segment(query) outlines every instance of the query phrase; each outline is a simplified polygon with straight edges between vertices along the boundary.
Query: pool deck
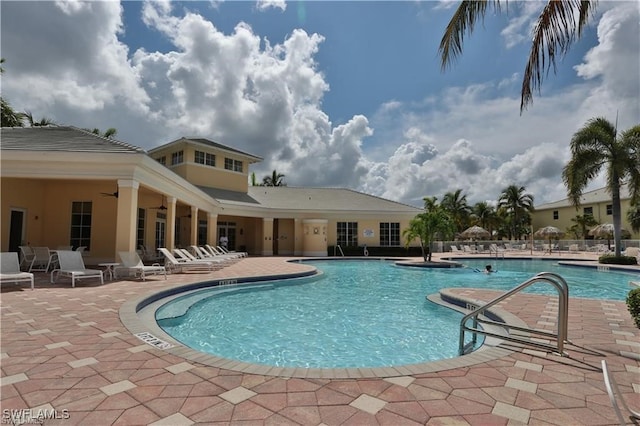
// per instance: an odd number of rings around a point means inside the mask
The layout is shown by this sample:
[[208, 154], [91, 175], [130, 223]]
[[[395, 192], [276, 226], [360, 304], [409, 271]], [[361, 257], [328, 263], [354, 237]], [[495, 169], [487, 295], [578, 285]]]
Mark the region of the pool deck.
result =
[[[25, 286], [3, 285], [0, 301], [0, 365], [1, 369], [0, 388], [3, 423], [10, 423], [7, 414], [36, 415], [39, 409], [58, 415], [58, 419], [44, 420], [44, 424], [120, 425], [141, 424], [172, 425], [208, 424], [363, 425], [468, 425], [617, 425], [604, 385], [599, 361], [606, 359], [630, 406], [640, 409], [640, 330], [635, 327], [624, 302], [583, 299], [570, 299], [568, 358], [527, 349], [509, 348], [471, 365], [461, 366], [453, 359], [432, 372], [396, 374], [381, 379], [364, 368], [360, 378], [330, 379], [321, 377], [295, 377], [246, 373], [207, 365], [161, 350], [138, 339], [120, 320], [120, 308], [132, 300], [173, 286], [206, 280], [294, 273], [310, 266], [286, 261], [285, 257], [246, 258], [217, 272], [173, 274], [166, 281], [161, 277], [150, 277], [145, 281], [106, 281], [103, 287], [90, 280], [72, 287], [67, 280], [51, 286], [45, 273], [36, 273], [36, 288], [33, 292]], [[552, 297], [518, 294], [499, 307], [535, 329], [555, 329], [558, 301]], [[497, 294], [490, 290], [454, 289], [460, 296], [488, 301]], [[596, 260], [594, 254], [582, 253], [571, 258]], [[564, 253], [556, 258], [565, 262], [569, 256]], [[452, 330], [451, 339], [458, 339], [458, 330]], [[529, 256], [526, 252], [512, 256]]]

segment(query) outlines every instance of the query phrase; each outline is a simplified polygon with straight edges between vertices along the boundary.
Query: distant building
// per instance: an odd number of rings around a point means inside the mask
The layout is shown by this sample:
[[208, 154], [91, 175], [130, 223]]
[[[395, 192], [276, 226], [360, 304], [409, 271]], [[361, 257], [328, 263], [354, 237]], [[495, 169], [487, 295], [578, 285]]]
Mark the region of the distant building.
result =
[[117, 251], [133, 251], [144, 245], [149, 248], [210, 244], [217, 245], [221, 236], [226, 235], [230, 249], [241, 249], [257, 255], [293, 255], [316, 256], [327, 255], [329, 245], [403, 247], [401, 232], [422, 209], [347, 189], [248, 186], [250, 165], [260, 162], [261, 158], [209, 140], [200, 138], [181, 138], [147, 152], [131, 144], [104, 138], [74, 127], [1, 128], [0, 187], [1, 251], [14, 251], [21, 245], [56, 247], [60, 245], [87, 246], [87, 263], [114, 261]]
[[[600, 188], [595, 190], [583, 193], [580, 201], [580, 205], [577, 209], [573, 206], [568, 198], [534, 207], [535, 211], [532, 215], [532, 224], [534, 230], [547, 226], [554, 226], [566, 232], [575, 222], [570, 221], [577, 216], [591, 215], [599, 223], [613, 223], [612, 214], [612, 202], [611, 195], [607, 192], [606, 188]], [[621, 188], [622, 227], [632, 233], [632, 238], [636, 239], [640, 238], [640, 234], [632, 232], [631, 226], [626, 218], [627, 213], [631, 207], [629, 190], [626, 185]], [[565, 238], [572, 238], [569, 234]]]

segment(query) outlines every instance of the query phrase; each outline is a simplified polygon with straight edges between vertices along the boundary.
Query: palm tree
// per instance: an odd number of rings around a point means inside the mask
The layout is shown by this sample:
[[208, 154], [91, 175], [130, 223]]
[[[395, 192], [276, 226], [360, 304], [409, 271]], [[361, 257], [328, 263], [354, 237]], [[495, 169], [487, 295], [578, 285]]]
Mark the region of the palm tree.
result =
[[99, 128], [95, 128], [91, 129], [86, 128], [82, 130], [84, 130], [99, 136], [109, 139], [113, 138], [117, 133], [117, 129], [113, 128], [108, 128], [106, 131], [102, 132]]
[[533, 206], [534, 198], [531, 194], [525, 193], [525, 189], [523, 186], [511, 185], [503, 190], [498, 201], [498, 208], [503, 207], [510, 219], [511, 225], [510, 230], [511, 238], [516, 239], [526, 231], [525, 226], [530, 223], [530, 213], [534, 210]]
[[[533, 30], [531, 48], [523, 76], [520, 108], [521, 114], [533, 100], [532, 90], [540, 91], [543, 75], [548, 73], [551, 68], [556, 69], [556, 56], [562, 58], [569, 50], [570, 46], [580, 37], [595, 8], [597, 0], [549, 0], [538, 17]], [[464, 36], [472, 33], [477, 22], [484, 19], [488, 4], [492, 3], [496, 12], [501, 12], [500, 0], [463, 0], [459, 5], [446, 28], [440, 43], [439, 50], [441, 57], [441, 65], [443, 70], [450, 66], [455, 59], [462, 53], [462, 47]]]
[[632, 206], [627, 212], [627, 219], [630, 224], [633, 231], [636, 232], [640, 232], [640, 205], [635, 205], [637, 206]]
[[620, 256], [621, 248], [621, 212], [620, 191], [623, 181], [627, 183], [631, 197], [631, 204], [636, 206], [640, 201], [640, 124], [624, 132], [618, 138], [616, 126], [603, 117], [591, 119], [573, 135], [571, 142], [571, 159], [564, 168], [562, 175], [571, 202], [574, 206], [579, 207], [581, 194], [590, 181], [598, 175], [604, 166], [606, 169], [606, 183], [607, 191], [612, 195], [612, 216], [614, 228], [615, 256]]
[[[12, 107], [9, 104], [4, 98], [0, 96], [0, 127], [24, 127], [24, 114], [19, 112], [14, 111]], [[4, 69], [1, 65], [5, 62], [5, 58], [0, 58], [0, 75], [4, 73]]]
[[27, 110], [23, 114], [25, 118], [31, 127], [39, 127], [48, 126], [54, 124], [54, 123], [51, 119], [44, 117], [39, 120], [41, 121], [35, 121], [31, 112]]
[[275, 187], [282, 186], [286, 186], [286, 184], [284, 180], [285, 175], [280, 173], [279, 173], [274, 169], [271, 176], [266, 175], [263, 179], [263, 186], [271, 186]]
[[258, 183], [257, 180], [255, 173], [256, 172], [252, 172], [250, 176], [250, 180], [251, 186], [262, 186], [262, 184]]
[[453, 221], [456, 227], [456, 231], [460, 232], [467, 227], [471, 210], [467, 203], [466, 195], [462, 195], [462, 189], [458, 189], [453, 192], [448, 192], [444, 195], [440, 205], [449, 215]]
[[[419, 214], [410, 221], [409, 228], [404, 229], [402, 234], [405, 240], [405, 245], [407, 248], [413, 239], [419, 239], [422, 255], [425, 262], [430, 261], [432, 257], [431, 244], [438, 235], [447, 238], [454, 233], [455, 226], [448, 213], [441, 206], [436, 204], [436, 198], [425, 197], [425, 212]], [[425, 247], [427, 248], [425, 253]]]
[[1, 117], [0, 119], [1, 123], [1, 127], [24, 127], [24, 117], [23, 113], [14, 111], [13, 109], [5, 99], [0, 97], [0, 101]]
[[494, 207], [488, 203], [483, 201], [477, 203], [471, 208], [472, 216], [481, 227], [487, 229], [493, 236], [493, 231], [497, 224], [497, 218], [496, 211]]
[[585, 238], [588, 234], [588, 230], [592, 228], [598, 224], [598, 223], [592, 215], [589, 214], [585, 215], [577, 215], [570, 220], [575, 223], [568, 229], [569, 232], [574, 234], [576, 238]]

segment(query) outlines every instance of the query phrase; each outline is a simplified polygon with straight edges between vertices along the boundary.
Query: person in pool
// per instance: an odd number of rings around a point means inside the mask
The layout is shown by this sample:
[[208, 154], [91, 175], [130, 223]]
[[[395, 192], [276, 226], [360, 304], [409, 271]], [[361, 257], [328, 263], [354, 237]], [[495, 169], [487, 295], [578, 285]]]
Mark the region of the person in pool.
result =
[[485, 271], [483, 271], [487, 274], [489, 274], [496, 271], [493, 271], [492, 266], [489, 264], [485, 266]]

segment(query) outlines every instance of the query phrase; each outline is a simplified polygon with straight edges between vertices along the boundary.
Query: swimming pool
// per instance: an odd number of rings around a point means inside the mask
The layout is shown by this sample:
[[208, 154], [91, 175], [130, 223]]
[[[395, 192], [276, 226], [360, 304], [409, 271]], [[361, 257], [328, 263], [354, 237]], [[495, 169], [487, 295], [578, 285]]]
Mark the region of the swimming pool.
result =
[[[156, 320], [163, 330], [185, 345], [206, 353], [251, 363], [284, 367], [329, 368], [369, 367], [415, 364], [457, 356], [460, 314], [425, 300], [425, 296], [446, 287], [472, 287], [509, 289], [542, 270], [560, 273], [568, 281], [572, 298], [576, 296], [622, 300], [628, 292], [627, 284], [632, 274], [606, 273], [579, 267], [560, 267], [554, 263], [525, 260], [476, 260], [464, 261], [468, 268], [440, 269], [404, 268], [387, 261], [338, 261], [312, 261], [324, 273], [319, 279], [276, 282], [208, 289], [178, 298], [156, 310]], [[490, 275], [474, 272], [474, 268], [483, 268], [489, 262], [498, 272]], [[529, 291], [555, 293], [552, 289], [537, 283]]]

